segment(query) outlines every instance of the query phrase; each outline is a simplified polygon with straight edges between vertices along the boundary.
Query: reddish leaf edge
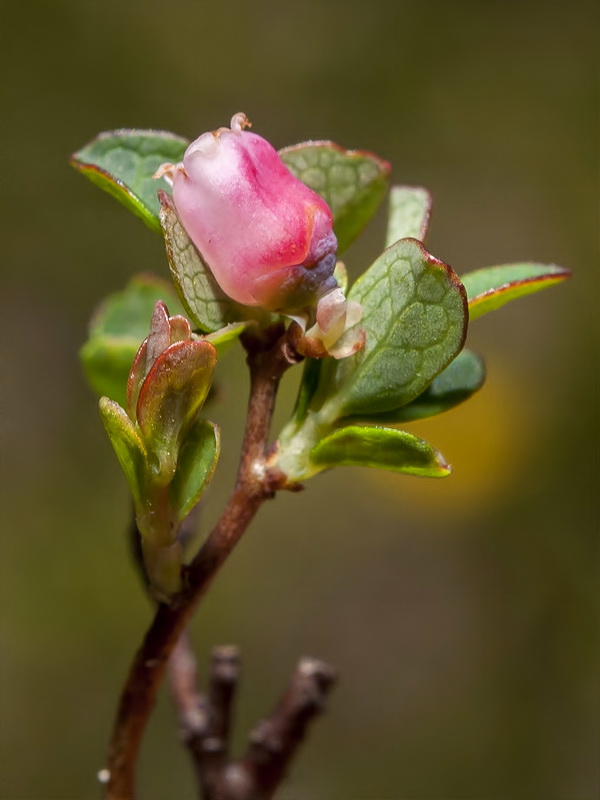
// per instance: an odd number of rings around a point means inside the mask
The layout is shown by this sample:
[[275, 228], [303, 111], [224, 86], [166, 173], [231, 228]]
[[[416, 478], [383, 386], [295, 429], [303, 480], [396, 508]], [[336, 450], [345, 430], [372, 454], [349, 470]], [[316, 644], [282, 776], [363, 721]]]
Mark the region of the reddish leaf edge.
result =
[[311, 147], [324, 146], [329, 147], [346, 156], [352, 158], [369, 158], [376, 162], [385, 176], [389, 175], [392, 169], [391, 163], [370, 151], [358, 149], [348, 149], [330, 140], [309, 140], [295, 144], [286, 146], [278, 150], [278, 155], [284, 155], [302, 148]]
[[530, 284], [557, 283], [572, 277], [572, 272], [568, 268], [556, 267], [557, 271], [516, 281], [510, 281], [497, 287], [489, 289], [475, 296], [468, 301], [469, 306], [475, 305], [483, 300], [495, 295], [503, 293], [517, 287]]

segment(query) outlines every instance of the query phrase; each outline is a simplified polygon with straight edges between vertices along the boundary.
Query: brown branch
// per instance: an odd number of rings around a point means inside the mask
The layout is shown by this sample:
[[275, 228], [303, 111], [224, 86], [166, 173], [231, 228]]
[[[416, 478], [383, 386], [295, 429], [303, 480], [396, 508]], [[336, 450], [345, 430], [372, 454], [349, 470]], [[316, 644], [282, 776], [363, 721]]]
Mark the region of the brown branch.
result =
[[232, 703], [239, 675], [239, 654], [237, 648], [230, 646], [214, 647], [210, 672], [208, 696], [199, 691], [196, 661], [185, 632], [179, 639], [171, 655], [168, 666], [171, 690], [178, 713], [181, 737], [190, 754], [196, 775], [198, 787], [205, 798], [219, 798], [221, 780], [229, 755], [229, 740]]
[[221, 646], [213, 649], [210, 675], [209, 680], [208, 703], [210, 711], [209, 735], [213, 742], [213, 750], [219, 752], [221, 764], [225, 763], [229, 756], [229, 741], [231, 725], [233, 699], [239, 678], [240, 670], [240, 657], [238, 648], [231, 646]]
[[277, 325], [262, 332], [259, 338], [253, 333], [244, 334], [243, 343], [247, 350], [251, 381], [247, 419], [236, 485], [225, 510], [186, 572], [184, 589], [172, 605], [159, 605], [152, 623], [134, 660], [121, 695], [108, 756], [108, 800], [134, 800], [134, 772], [142, 737], [170, 656], [204, 592], [249, 525], [261, 504], [281, 486], [266, 468], [268, 438], [275, 397], [280, 379], [287, 368], [297, 360], [288, 345], [282, 325]]
[[189, 750], [199, 786], [203, 787], [202, 743], [208, 731], [209, 713], [206, 697], [198, 690], [198, 679], [196, 661], [186, 631], [179, 638], [176, 645], [171, 654], [168, 665], [170, 689], [178, 715], [181, 739]]
[[169, 661], [169, 674], [172, 694], [178, 711], [182, 740], [189, 751], [197, 778], [198, 786], [204, 796], [210, 798], [217, 797], [222, 774], [228, 760], [231, 706], [239, 675], [239, 656], [237, 648], [229, 646], [213, 648], [208, 697], [198, 690], [198, 679], [195, 659], [190, 647], [188, 638], [184, 633], [178, 641]]
[[207, 708], [208, 714], [206, 730], [202, 740], [194, 753], [195, 764], [200, 776], [199, 784], [206, 799], [213, 800], [223, 800], [227, 797], [223, 785], [223, 776], [229, 757], [230, 734], [232, 703], [239, 676], [239, 653], [236, 647], [218, 647], [213, 650], [209, 684]]
[[208, 696], [200, 695], [196, 689], [196, 673], [193, 658], [190, 662], [180, 639], [171, 657], [170, 668], [180, 657], [182, 661], [175, 674], [180, 682], [187, 672], [189, 679], [179, 686], [178, 698], [188, 697], [188, 703], [180, 716], [184, 741], [191, 752], [202, 795], [207, 800], [269, 800], [282, 782], [311, 721], [324, 709], [325, 699], [336, 679], [335, 671], [325, 663], [309, 658], [301, 660], [291, 679], [287, 689], [273, 713], [261, 722], [251, 734], [249, 748], [244, 758], [237, 762], [228, 762], [228, 751], [232, 697], [239, 677], [239, 657], [237, 649], [232, 647], [215, 648], [213, 652]]
[[300, 662], [279, 704], [269, 717], [261, 721], [251, 734], [249, 748], [241, 762], [228, 766], [225, 775], [224, 786], [227, 792], [223, 796], [230, 800], [269, 800], [280, 785], [297, 750], [304, 738], [309, 723], [324, 710], [325, 700], [336, 679], [336, 674], [333, 668], [323, 662], [310, 658], [304, 658]]

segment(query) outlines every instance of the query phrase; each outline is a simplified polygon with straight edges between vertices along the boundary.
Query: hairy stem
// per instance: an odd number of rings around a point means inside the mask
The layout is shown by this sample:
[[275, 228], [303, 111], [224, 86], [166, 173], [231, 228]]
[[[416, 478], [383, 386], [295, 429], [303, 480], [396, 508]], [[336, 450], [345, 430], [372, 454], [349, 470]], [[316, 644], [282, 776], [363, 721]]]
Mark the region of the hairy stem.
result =
[[235, 488], [223, 513], [184, 575], [184, 588], [171, 605], [160, 604], [131, 667], [121, 695], [108, 754], [107, 773], [107, 800], [132, 800], [135, 796], [135, 767], [143, 734], [152, 710], [169, 658], [203, 594], [249, 525], [261, 504], [283, 485], [280, 476], [271, 475], [266, 465], [269, 431], [278, 384], [285, 370], [296, 360], [287, 344], [283, 326], [276, 325], [258, 334], [244, 335], [243, 343], [247, 351], [251, 382], [249, 403], [243, 444]]

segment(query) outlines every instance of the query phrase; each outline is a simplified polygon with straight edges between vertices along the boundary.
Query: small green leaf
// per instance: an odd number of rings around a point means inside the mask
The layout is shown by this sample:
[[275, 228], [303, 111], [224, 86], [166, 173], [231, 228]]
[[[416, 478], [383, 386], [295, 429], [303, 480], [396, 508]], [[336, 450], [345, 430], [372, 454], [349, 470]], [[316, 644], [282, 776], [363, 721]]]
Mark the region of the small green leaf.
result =
[[115, 402], [106, 397], [102, 397], [99, 403], [101, 418], [125, 475], [136, 506], [141, 507], [145, 493], [146, 452], [145, 447], [132, 422], [123, 409]]
[[451, 469], [439, 452], [428, 443], [407, 432], [388, 428], [348, 426], [334, 431], [311, 450], [310, 457], [314, 470], [312, 474], [326, 468], [338, 466], [364, 466], [395, 471], [418, 476], [435, 477], [444, 477], [450, 474]]
[[151, 317], [156, 303], [161, 300], [167, 305], [170, 315], [182, 314], [183, 310], [170, 282], [149, 273], [142, 273], [131, 278], [122, 291], [109, 295], [96, 310], [90, 322], [90, 334], [94, 336], [107, 336], [120, 339], [127, 338], [135, 339], [139, 344], [148, 334]]
[[182, 341], [169, 346], [156, 360], [147, 375], [139, 393], [136, 412], [139, 429], [147, 449], [158, 461], [154, 465], [155, 474], [161, 483], [169, 482], [173, 478], [178, 456], [178, 448], [202, 406], [210, 387], [216, 361], [216, 354], [213, 345], [205, 341]]
[[[202, 338], [210, 342], [217, 348], [223, 348], [228, 344], [238, 338], [252, 322], [250, 321], [231, 323], [223, 328], [207, 335]], [[223, 352], [219, 349], [219, 353]]]
[[375, 213], [385, 193], [391, 167], [389, 163], [370, 153], [364, 151], [346, 150], [330, 141], [301, 143], [278, 151], [283, 161], [293, 174], [320, 195], [330, 206], [334, 220], [334, 228], [338, 241], [338, 252], [342, 252], [351, 244]]
[[163, 162], [179, 163], [188, 144], [186, 139], [165, 131], [121, 129], [102, 133], [71, 157], [71, 164], [94, 183], [112, 195], [143, 220], [153, 230], [160, 232], [158, 190], [169, 188], [164, 179], [155, 180], [152, 176]]
[[429, 191], [422, 187], [402, 186], [393, 186], [390, 191], [389, 200], [388, 222], [386, 236], [386, 248], [403, 238], [413, 238], [423, 242], [428, 228], [432, 204], [432, 197]]
[[408, 404], [392, 411], [370, 416], [366, 416], [361, 419], [371, 423], [391, 423], [408, 422], [437, 415], [446, 411], [465, 401], [477, 391], [483, 384], [485, 380], [485, 368], [483, 360], [476, 354], [468, 350], [463, 350], [433, 381], [425, 391]]
[[294, 423], [298, 425], [302, 423], [306, 416], [312, 399], [319, 385], [322, 365], [323, 361], [319, 359], [306, 358], [304, 368], [293, 416]]
[[480, 269], [461, 276], [461, 280], [466, 288], [469, 302], [469, 315], [471, 321], [502, 306], [507, 302], [556, 284], [570, 277], [570, 271], [562, 267], [535, 263], [522, 263]]
[[174, 477], [170, 487], [172, 505], [178, 512], [180, 521], [187, 516], [200, 499], [212, 477], [219, 457], [220, 449], [220, 433], [218, 425], [205, 420], [198, 420], [187, 433], [181, 447]]
[[226, 327], [229, 323], [238, 323], [246, 314], [221, 289], [207, 266], [186, 233], [177, 216], [172, 200], [166, 192], [160, 192], [159, 198], [161, 207], [160, 219], [165, 239], [168, 261], [177, 291], [190, 317], [199, 328], [206, 332], [214, 332]]
[[90, 338], [80, 350], [80, 357], [86, 378], [93, 391], [100, 396], [106, 396], [124, 406], [126, 405], [126, 387], [128, 374], [140, 343], [133, 339], [126, 340], [112, 339], [106, 337]]
[[360, 323], [366, 334], [366, 345], [355, 355], [338, 361], [328, 360], [322, 369], [322, 378], [315, 397], [329, 405], [328, 415], [360, 416], [394, 410], [408, 403], [424, 391], [431, 382], [456, 356], [463, 347], [467, 327], [466, 296], [463, 286], [451, 268], [428, 253], [420, 242], [413, 239], [404, 239], [388, 248], [353, 286], [349, 294], [349, 300], [357, 301], [363, 306], [363, 317]]
[[101, 396], [105, 395], [126, 407], [126, 384], [133, 360], [142, 341], [147, 336], [151, 317], [155, 303], [160, 300], [165, 301], [171, 314], [180, 314], [183, 310], [171, 284], [151, 274], [141, 274], [132, 278], [125, 289], [106, 298], [95, 313], [90, 323], [89, 338], [79, 352], [85, 374], [93, 390]]

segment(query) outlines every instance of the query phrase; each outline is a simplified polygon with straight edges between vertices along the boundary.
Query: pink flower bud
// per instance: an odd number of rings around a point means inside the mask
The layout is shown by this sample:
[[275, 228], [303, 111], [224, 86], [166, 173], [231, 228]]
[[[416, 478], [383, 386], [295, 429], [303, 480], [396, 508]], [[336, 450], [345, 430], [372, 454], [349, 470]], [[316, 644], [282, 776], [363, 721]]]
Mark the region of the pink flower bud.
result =
[[298, 312], [315, 305], [320, 297], [337, 286], [333, 273], [336, 260], [337, 239], [333, 231], [331, 211], [323, 199], [291, 174], [273, 147], [262, 137], [245, 130], [250, 125], [244, 114], [236, 114], [231, 121], [231, 127], [205, 133], [191, 143], [179, 165], [164, 164], [156, 175], [166, 175], [172, 182], [175, 208], [186, 232], [202, 255], [220, 286], [234, 300], [247, 306], [258, 306], [271, 311]]

